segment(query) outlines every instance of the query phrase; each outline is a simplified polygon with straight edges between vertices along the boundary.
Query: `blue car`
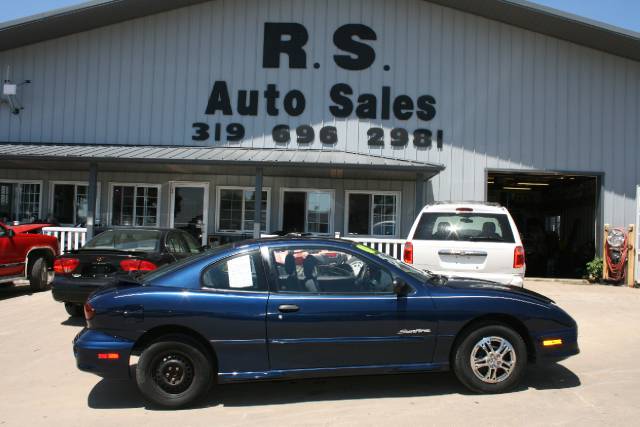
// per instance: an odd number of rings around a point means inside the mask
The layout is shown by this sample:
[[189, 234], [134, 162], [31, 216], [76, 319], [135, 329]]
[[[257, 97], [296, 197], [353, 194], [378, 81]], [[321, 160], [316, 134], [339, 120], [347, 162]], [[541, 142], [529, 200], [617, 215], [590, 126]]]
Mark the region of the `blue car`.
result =
[[[485, 281], [438, 276], [417, 269], [360, 244], [342, 240], [306, 238], [283, 238], [250, 241], [213, 249], [159, 269], [140, 278], [93, 294], [84, 307], [88, 326], [75, 338], [73, 346], [78, 368], [111, 379], [135, 379], [140, 391], [152, 404], [170, 408], [183, 407], [202, 397], [214, 383], [368, 374], [381, 374], [452, 370], [463, 384], [475, 392], [498, 393], [506, 391], [519, 384], [528, 363], [562, 359], [578, 353], [576, 322], [550, 299], [529, 290]], [[140, 356], [132, 368], [131, 356]]]

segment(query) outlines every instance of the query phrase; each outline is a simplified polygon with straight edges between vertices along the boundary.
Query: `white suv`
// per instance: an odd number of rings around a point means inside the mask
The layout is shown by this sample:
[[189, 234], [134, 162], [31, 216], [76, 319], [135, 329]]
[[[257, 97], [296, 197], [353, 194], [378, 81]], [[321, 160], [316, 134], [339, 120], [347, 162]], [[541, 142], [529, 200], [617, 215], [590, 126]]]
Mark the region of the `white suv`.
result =
[[446, 202], [425, 206], [417, 217], [409, 233], [403, 254], [403, 261], [418, 268], [430, 270], [434, 273], [449, 276], [462, 276], [493, 281], [509, 285], [523, 286], [525, 270], [525, 261], [524, 250], [518, 230], [507, 209], [496, 204], [477, 202]]

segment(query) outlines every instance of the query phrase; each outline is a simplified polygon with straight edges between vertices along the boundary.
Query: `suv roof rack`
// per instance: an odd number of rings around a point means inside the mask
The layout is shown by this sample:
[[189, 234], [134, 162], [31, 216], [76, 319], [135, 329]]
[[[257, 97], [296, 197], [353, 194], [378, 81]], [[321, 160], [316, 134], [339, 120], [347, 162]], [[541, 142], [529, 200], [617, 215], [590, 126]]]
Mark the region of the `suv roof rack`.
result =
[[503, 207], [498, 203], [494, 202], [476, 201], [435, 201], [426, 205], [433, 205], [454, 204], [467, 204], [482, 205], [496, 207]]

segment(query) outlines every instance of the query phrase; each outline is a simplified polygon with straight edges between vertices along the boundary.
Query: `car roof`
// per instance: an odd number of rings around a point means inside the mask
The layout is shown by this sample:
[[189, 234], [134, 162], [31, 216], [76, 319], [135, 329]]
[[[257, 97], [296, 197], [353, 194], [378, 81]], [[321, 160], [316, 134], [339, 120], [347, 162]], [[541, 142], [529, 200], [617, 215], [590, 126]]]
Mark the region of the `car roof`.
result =
[[474, 212], [483, 213], [507, 213], [507, 209], [499, 204], [482, 202], [465, 201], [461, 202], [440, 202], [428, 205], [423, 208], [422, 212], [459, 212], [458, 209], [470, 209]]

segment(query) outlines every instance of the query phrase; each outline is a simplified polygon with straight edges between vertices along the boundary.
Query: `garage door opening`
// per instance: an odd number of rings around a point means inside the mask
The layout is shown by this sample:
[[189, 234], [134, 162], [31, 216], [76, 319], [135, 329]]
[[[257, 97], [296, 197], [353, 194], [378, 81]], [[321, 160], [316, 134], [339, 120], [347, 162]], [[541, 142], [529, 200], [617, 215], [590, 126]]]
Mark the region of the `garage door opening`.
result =
[[487, 182], [487, 201], [496, 202], [508, 208], [521, 234], [525, 246], [527, 267], [526, 277], [581, 278], [584, 274], [585, 264], [595, 256], [596, 251], [598, 222], [598, 204], [600, 177], [584, 175], [493, 172], [489, 172]]

